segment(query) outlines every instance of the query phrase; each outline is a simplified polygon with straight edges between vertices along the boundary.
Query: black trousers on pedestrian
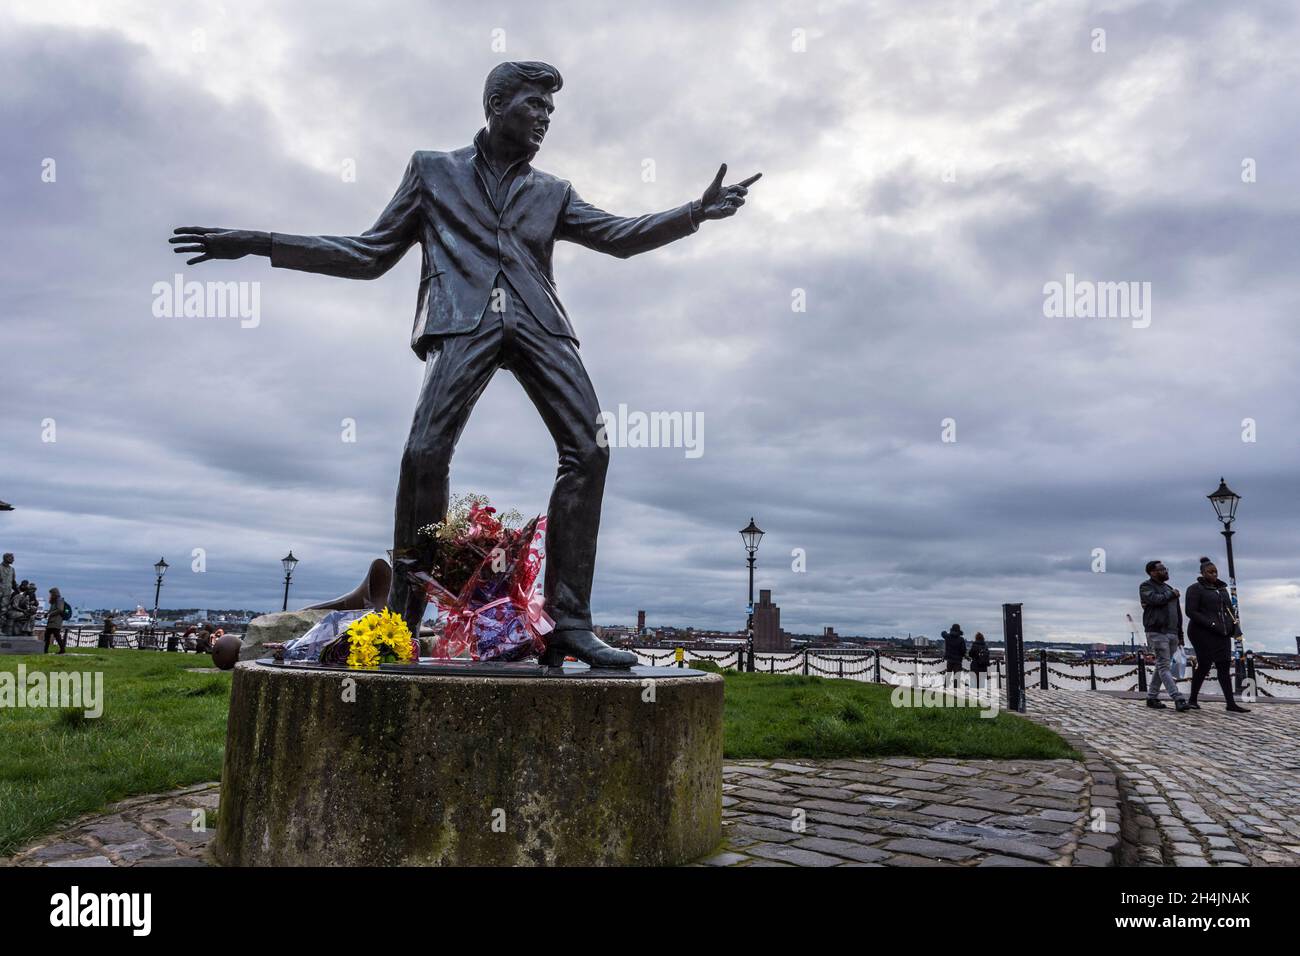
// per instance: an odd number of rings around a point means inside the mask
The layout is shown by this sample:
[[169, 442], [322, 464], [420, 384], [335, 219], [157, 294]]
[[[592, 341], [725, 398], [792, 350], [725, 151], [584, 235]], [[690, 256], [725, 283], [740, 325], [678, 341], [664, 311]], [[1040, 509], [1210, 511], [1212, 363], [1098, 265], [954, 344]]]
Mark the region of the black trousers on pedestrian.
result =
[[62, 627], [55, 628], [46, 626], [44, 633], [44, 653], [49, 653], [50, 645], [52, 640], [56, 641], [59, 647], [59, 653], [64, 653], [66, 649], [66, 633]]
[[1220, 635], [1206, 634], [1190, 627], [1187, 634], [1196, 652], [1197, 664], [1193, 672], [1189, 700], [1196, 702], [1201, 688], [1212, 666], [1216, 667], [1218, 681], [1227, 704], [1231, 705], [1234, 701], [1233, 685], [1231, 673], [1231, 640]]
[[[546, 563], [543, 588], [546, 609], [558, 630], [592, 628], [590, 601], [603, 493], [610, 451], [597, 442], [599, 404], [574, 340], [547, 332], [501, 275], [496, 280], [504, 295], [496, 296], [474, 332], [442, 338], [438, 352], [430, 351], [411, 430], [403, 455], [395, 509], [394, 558], [417, 545], [417, 529], [445, 518], [450, 496], [449, 471], [454, 448], [480, 395], [499, 368], [511, 370], [538, 411], [557, 447], [558, 469], [547, 512]], [[417, 634], [427, 606], [423, 591], [395, 572], [388, 603]]]

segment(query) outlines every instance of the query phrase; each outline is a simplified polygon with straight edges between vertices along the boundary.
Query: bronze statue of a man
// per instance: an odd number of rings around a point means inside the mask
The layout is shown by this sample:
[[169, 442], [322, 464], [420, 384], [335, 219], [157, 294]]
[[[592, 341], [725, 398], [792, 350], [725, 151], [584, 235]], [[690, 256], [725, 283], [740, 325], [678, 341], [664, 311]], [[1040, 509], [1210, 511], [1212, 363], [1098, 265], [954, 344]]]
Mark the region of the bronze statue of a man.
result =
[[[449, 460], [474, 405], [498, 368], [509, 368], [537, 408], [557, 446], [560, 465], [548, 508], [545, 604], [555, 624], [541, 663], [555, 665], [571, 654], [594, 667], [630, 667], [636, 655], [607, 646], [592, 633], [590, 599], [608, 451], [597, 439], [600, 407], [578, 351], [578, 341], [558, 296], [551, 267], [554, 242], [562, 238], [623, 259], [695, 233], [703, 220], [729, 218], [744, 204], [748, 188], [761, 174], [724, 188], [725, 163], [701, 198], [665, 212], [629, 218], [612, 215], [584, 202], [569, 183], [530, 165], [547, 132], [562, 78], [557, 68], [541, 62], [504, 62], [490, 71], [482, 95], [487, 124], [468, 146], [448, 152], [415, 152], [394, 197], [371, 229], [360, 236], [305, 236], [203, 227], [180, 227], [171, 241], [177, 253], [196, 254], [186, 264], [254, 255], [270, 256], [272, 266], [368, 280], [388, 272], [417, 241], [422, 247], [422, 269], [411, 345], [427, 365], [410, 435], [403, 454], [395, 508], [394, 559], [413, 552], [418, 528], [443, 519], [449, 503]], [[394, 575], [387, 603], [417, 631], [427, 606], [423, 592], [399, 573]]]

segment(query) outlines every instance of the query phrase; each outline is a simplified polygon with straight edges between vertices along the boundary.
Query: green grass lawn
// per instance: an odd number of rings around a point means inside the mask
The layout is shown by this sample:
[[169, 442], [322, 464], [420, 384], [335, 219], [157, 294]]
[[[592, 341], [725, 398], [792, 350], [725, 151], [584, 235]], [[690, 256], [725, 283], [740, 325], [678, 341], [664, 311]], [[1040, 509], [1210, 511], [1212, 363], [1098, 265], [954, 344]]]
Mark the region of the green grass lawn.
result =
[[727, 758], [825, 758], [902, 756], [1013, 759], [1082, 758], [1054, 732], [1017, 715], [1001, 711], [995, 718], [981, 717], [978, 709], [947, 707], [904, 708], [891, 705], [891, 686], [799, 675], [770, 675], [725, 671], [724, 753]]
[[[19, 662], [32, 670], [103, 671], [105, 712], [98, 719], [86, 719], [80, 710], [0, 708], [0, 858], [74, 818], [131, 795], [157, 792], [220, 778], [231, 675], [188, 673], [187, 668], [209, 666], [207, 656], [144, 651], [83, 649], [66, 655], [0, 656], [0, 669], [16, 673]], [[1017, 716], [1003, 713], [990, 720], [973, 708], [893, 708], [888, 686], [813, 677], [725, 672], [725, 755], [730, 758], [807, 758], [923, 756], [1012, 759], [1078, 757], [1055, 733]]]
[[185, 668], [212, 666], [206, 655], [127, 650], [70, 649], [66, 655], [0, 656], [0, 670], [16, 673], [19, 662], [32, 670], [103, 672], [103, 715], [87, 720], [81, 710], [0, 708], [0, 856], [9, 855], [26, 843], [57, 828], [59, 824], [130, 795], [160, 791], [220, 778], [231, 675], [188, 673]]

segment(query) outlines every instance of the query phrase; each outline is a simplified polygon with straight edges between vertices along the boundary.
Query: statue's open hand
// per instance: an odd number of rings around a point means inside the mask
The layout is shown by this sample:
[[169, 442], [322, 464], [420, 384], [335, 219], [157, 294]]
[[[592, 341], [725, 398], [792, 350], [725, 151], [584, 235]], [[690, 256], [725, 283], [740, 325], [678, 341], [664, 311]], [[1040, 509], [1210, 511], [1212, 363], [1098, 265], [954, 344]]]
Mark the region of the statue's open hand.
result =
[[749, 187], [761, 177], [763, 173], [758, 173], [736, 184], [724, 187], [722, 182], [727, 170], [727, 166], [724, 162], [720, 167], [713, 181], [705, 191], [695, 210], [699, 218], [708, 219], [719, 219], [731, 216], [744, 204]]
[[[185, 226], [174, 230], [175, 235], [168, 241], [174, 246], [174, 252], [181, 254], [198, 254], [186, 261], [187, 266], [213, 259], [238, 259], [253, 253], [269, 254], [269, 238], [265, 233], [209, 227]], [[264, 252], [262, 246], [268, 247]]]

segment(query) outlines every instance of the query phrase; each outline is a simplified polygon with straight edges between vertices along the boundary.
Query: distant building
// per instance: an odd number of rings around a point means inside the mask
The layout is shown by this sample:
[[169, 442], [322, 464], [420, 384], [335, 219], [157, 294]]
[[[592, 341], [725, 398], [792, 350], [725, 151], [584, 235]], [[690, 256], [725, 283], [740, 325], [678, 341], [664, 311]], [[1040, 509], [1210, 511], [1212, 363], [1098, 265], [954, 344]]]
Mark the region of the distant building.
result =
[[644, 634], [646, 630], [646, 612], [643, 610], [638, 610], [637, 615], [637, 634]]
[[759, 653], [786, 652], [790, 650], [790, 638], [782, 629], [780, 623], [780, 608], [771, 602], [771, 589], [762, 589], [760, 593], [759, 601], [753, 608], [754, 651]]

